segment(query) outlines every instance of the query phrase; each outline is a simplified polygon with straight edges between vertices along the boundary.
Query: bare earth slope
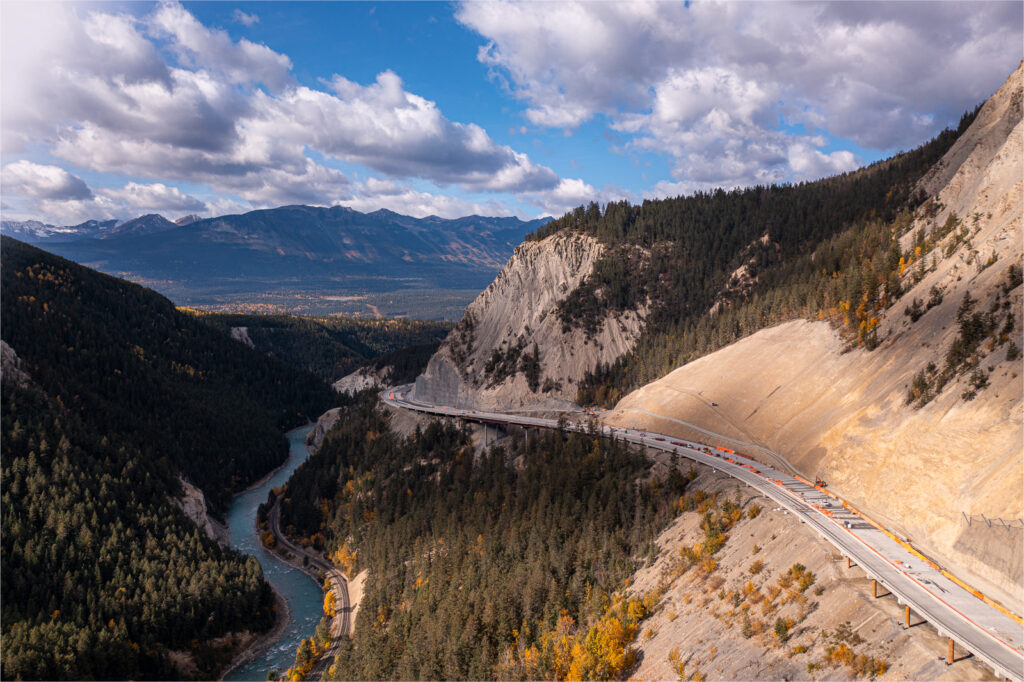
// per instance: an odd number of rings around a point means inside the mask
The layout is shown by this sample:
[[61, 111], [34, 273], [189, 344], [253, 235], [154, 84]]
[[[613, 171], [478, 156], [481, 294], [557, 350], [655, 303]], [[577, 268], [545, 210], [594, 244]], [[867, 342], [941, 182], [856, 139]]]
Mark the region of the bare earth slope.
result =
[[[589, 342], [580, 328], [564, 334], [555, 307], [589, 275], [603, 248], [592, 236], [557, 234], [546, 239], [522, 243], [496, 279], [468, 307], [465, 315], [442, 345], [416, 383], [415, 394], [418, 399], [442, 405], [511, 410], [527, 408], [562, 409], [575, 397], [577, 382], [600, 362], [609, 363], [631, 348], [640, 331], [643, 313], [629, 312], [606, 319], [595, 339]], [[531, 354], [536, 343], [540, 367], [538, 391], [531, 390], [524, 373], [487, 372], [487, 365], [496, 351], [509, 357], [511, 348], [520, 348], [520, 355]]]
[[[1024, 127], [1021, 122], [1022, 71], [1020, 67], [982, 109], [973, 124], [921, 184], [943, 207], [931, 220], [923, 217], [903, 242], [907, 250], [919, 226], [931, 231], [953, 210], [971, 230], [969, 240], [944, 257], [951, 235], [934, 250], [936, 264], [915, 287], [908, 272], [903, 286], [909, 290], [886, 314], [879, 325], [881, 344], [875, 351], [849, 351], [825, 322], [794, 321], [761, 332], [681, 368], [624, 398], [606, 418], [609, 423], [710, 440], [699, 428], [733, 439], [730, 446], [758, 457], [781, 456], [807, 477], [821, 476], [836, 493], [910, 539], [913, 543], [1017, 613], [1024, 612], [1024, 500], [1022, 362], [1005, 358], [1007, 345], [982, 347], [981, 369], [990, 370], [989, 385], [968, 402], [963, 397], [969, 374], [949, 383], [938, 397], [920, 409], [905, 403], [914, 376], [931, 361], [940, 367], [957, 333], [957, 309], [966, 291], [976, 300], [975, 311], [989, 311], [1011, 263], [1021, 264], [1024, 178]], [[912, 324], [902, 311], [914, 299], [928, 300], [933, 285], [943, 292], [943, 302]], [[1015, 286], [1007, 297], [1018, 322], [1011, 335], [1020, 346], [1021, 285]], [[1006, 521], [989, 524], [980, 517]]]
[[[679, 575], [679, 553], [704, 539], [699, 511], [684, 512], [658, 537], [659, 556], [635, 574], [630, 590], [639, 595], [661, 588], [666, 592], [655, 614], [643, 623], [635, 644], [641, 653], [639, 665], [629, 675], [634, 680], [664, 680], [680, 678], [670, 658], [674, 649], [685, 664], [684, 677], [699, 672], [709, 680], [795, 679], [856, 679], [850, 668], [826, 660], [828, 648], [844, 641], [858, 655], [866, 655], [886, 663], [883, 680], [992, 680], [991, 671], [971, 657], [948, 668], [940, 656], [947, 644], [929, 627], [902, 628], [905, 613], [892, 595], [873, 598], [871, 582], [859, 566], [848, 567], [842, 556], [804, 524], [727, 475], [696, 464], [693, 468], [699, 475], [688, 488], [736, 501], [744, 513], [758, 506], [764, 509], [753, 519], [746, 513], [732, 530], [723, 548], [715, 555], [716, 567], [710, 574], [695, 567]], [[798, 562], [816, 576], [812, 587], [803, 591], [779, 589], [779, 580]], [[785, 642], [774, 634], [774, 625], [780, 617], [793, 622]], [[669, 465], [669, 454], [649, 451], [663, 465]]]

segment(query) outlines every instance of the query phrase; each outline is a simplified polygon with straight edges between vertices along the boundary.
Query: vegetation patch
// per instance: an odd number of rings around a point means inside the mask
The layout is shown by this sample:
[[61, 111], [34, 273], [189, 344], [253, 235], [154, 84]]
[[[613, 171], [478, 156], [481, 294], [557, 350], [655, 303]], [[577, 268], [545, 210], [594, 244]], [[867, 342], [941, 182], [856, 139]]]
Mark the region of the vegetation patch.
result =
[[622, 443], [587, 434], [552, 431], [525, 439], [513, 438], [481, 455], [473, 450], [467, 431], [435, 421], [406, 440], [389, 432], [386, 419], [368, 399], [349, 409], [318, 452], [299, 468], [288, 486], [289, 503], [282, 505], [282, 523], [305, 539], [322, 533], [333, 556], [340, 547], [355, 557], [356, 570], [370, 569], [353, 639], [345, 644], [329, 674], [341, 679], [615, 678], [634, 663], [631, 645], [642, 621], [655, 607], [660, 595], [627, 596], [623, 588], [658, 533], [675, 514], [690, 478], [675, 470], [660, 479], [649, 479], [647, 458]]
[[[0, 461], [2, 589], [0, 604], [3, 638], [0, 661], [3, 677], [15, 679], [131, 679], [180, 678], [184, 673], [211, 680], [230, 657], [236, 639], [226, 634], [268, 629], [274, 621], [274, 597], [257, 561], [215, 543], [169, 501], [180, 494], [179, 474], [202, 489], [214, 514], [224, 510], [231, 495], [282, 462], [288, 450], [282, 429], [299, 425], [331, 405], [332, 392], [322, 381], [237, 343], [147, 289], [90, 270], [4, 237], [2, 247], [2, 327], [4, 339], [17, 351], [31, 382], [19, 386], [4, 377], [2, 415], [3, 457]], [[194, 663], [194, 668], [179, 671], [170, 660], [171, 650]]]
[[329, 384], [372, 361], [375, 367], [394, 366], [396, 383], [414, 378], [453, 327], [452, 323], [402, 319], [368, 319], [352, 317], [322, 317], [276, 314], [232, 314], [189, 311], [201, 320], [227, 333], [233, 328], [245, 327], [255, 348], [285, 363], [316, 375]]
[[[880, 316], [902, 294], [904, 273], [913, 280], [928, 270], [927, 252], [946, 235], [964, 232], [956, 218], [920, 236], [908, 253], [901, 250], [899, 240], [912, 226], [915, 216], [934, 217], [939, 209], [936, 204], [923, 205], [915, 183], [940, 158], [973, 120], [977, 111], [965, 114], [956, 131], [947, 130], [925, 146], [855, 172], [810, 183], [712, 192], [633, 205], [626, 202], [580, 207], [539, 229], [531, 238], [539, 239], [564, 229], [593, 235], [607, 246], [589, 278], [560, 305], [559, 316], [566, 328], [582, 328], [592, 337], [610, 310], [630, 310], [653, 300], [645, 329], [630, 353], [587, 374], [579, 389], [576, 402], [610, 407], [631, 390], [646, 384], [695, 359], [771, 325], [793, 319], [829, 319], [851, 345], [872, 349], [878, 344], [877, 327]], [[744, 272], [742, 287], [732, 280], [736, 272]]]
[[984, 312], [974, 310], [977, 303], [966, 291], [957, 312], [958, 333], [947, 352], [941, 369], [931, 361], [914, 376], [906, 396], [906, 403], [920, 408], [937, 397], [948, 383], [965, 374], [971, 372], [966, 388], [961, 394], [961, 398], [966, 401], [972, 400], [978, 393], [989, 385], [988, 374], [980, 365], [982, 359], [996, 348], [1005, 345], [1007, 360], [1015, 360], [1020, 352], [1012, 338], [1017, 325], [1009, 294], [1021, 284], [1021, 267], [1014, 263], [1007, 268], [1006, 276], [1000, 289], [988, 310]]

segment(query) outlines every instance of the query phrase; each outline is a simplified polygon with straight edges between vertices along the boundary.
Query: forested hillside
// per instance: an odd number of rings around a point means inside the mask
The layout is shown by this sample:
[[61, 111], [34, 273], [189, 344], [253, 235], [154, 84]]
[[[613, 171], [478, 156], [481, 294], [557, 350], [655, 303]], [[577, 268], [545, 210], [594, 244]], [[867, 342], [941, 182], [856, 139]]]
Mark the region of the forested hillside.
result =
[[[407, 347], [439, 343], [452, 327], [452, 323], [401, 319], [368, 319], [352, 317], [316, 317], [275, 314], [271, 315], [209, 313], [190, 311], [206, 322], [228, 333], [233, 329], [245, 328], [247, 337], [256, 349], [269, 354], [281, 361], [315, 374], [328, 383], [332, 383], [357, 368], [383, 355], [391, 354]], [[403, 361], [400, 352], [390, 363]]]
[[646, 459], [623, 444], [585, 434], [552, 432], [526, 440], [516, 438], [477, 457], [465, 431], [435, 421], [405, 441], [393, 435], [371, 396], [349, 410], [318, 451], [293, 475], [283, 496], [282, 523], [290, 533], [326, 543], [335, 561], [350, 571], [369, 569], [368, 583], [358, 613], [354, 639], [343, 650], [332, 671], [337, 679], [484, 679], [612, 676], [631, 665], [629, 645], [649, 604], [616, 598], [625, 580], [651, 550], [651, 539], [676, 512], [688, 479], [676, 470], [665, 478], [650, 477]]
[[[529, 239], [540, 239], [560, 231], [581, 231], [608, 245], [589, 277], [561, 303], [558, 313], [565, 329], [582, 328], [592, 335], [609, 310], [621, 312], [651, 303], [648, 324], [632, 352], [590, 374], [579, 390], [578, 401], [611, 406], [630, 390], [658, 378], [674, 368], [765, 327], [787, 319], [827, 317], [840, 327], [851, 343], [870, 348], [877, 342], [875, 331], [879, 311], [890, 305], [900, 293], [899, 276], [918, 259], [920, 251], [901, 252], [898, 240], [912, 225], [913, 212], [926, 198], [915, 189], [918, 181], [942, 156], [972, 122], [978, 110], [964, 115], [956, 131], [948, 130], [920, 148], [849, 174], [807, 183], [712, 192], [633, 205], [626, 202], [581, 207], [535, 232]], [[960, 226], [950, 223], [947, 232]]]
[[226, 652], [210, 645], [210, 639], [233, 631], [266, 629], [273, 620], [273, 597], [256, 561], [216, 545], [169, 501], [180, 493], [179, 474], [199, 486], [216, 511], [223, 511], [231, 495], [284, 460], [287, 446], [281, 430], [303, 423], [332, 404], [331, 390], [317, 378], [290, 368], [228, 338], [147, 289], [87, 269], [5, 237], [2, 242], [2, 337], [20, 356], [20, 371], [6, 361], [3, 376], [2, 541], [2, 677], [33, 679], [76, 679], [181, 678], [186, 672], [170, 666], [167, 650], [186, 650], [193, 655], [201, 678], [214, 676]]
[[45, 392], [115, 444], [137, 448], [146, 458], [161, 462], [167, 482], [178, 472], [202, 489], [215, 509], [222, 510], [231, 492], [243, 488], [285, 459], [287, 446], [280, 432], [316, 418], [334, 399], [325, 383], [243, 346], [190, 315], [177, 311], [170, 301], [142, 287], [91, 270], [5, 237], [2, 243], [2, 338], [19, 354], [28, 373]]
[[143, 456], [137, 447], [116, 442], [36, 387], [23, 388], [3, 383], [2, 538], [2, 678], [7, 679], [181, 679], [185, 673], [169, 664], [167, 649], [190, 651], [196, 658], [200, 678], [210, 679], [224, 662], [225, 653], [206, 645], [209, 639], [232, 631], [268, 629], [273, 621], [273, 595], [256, 560], [221, 547], [182, 514], [168, 499], [170, 470], [166, 459]]

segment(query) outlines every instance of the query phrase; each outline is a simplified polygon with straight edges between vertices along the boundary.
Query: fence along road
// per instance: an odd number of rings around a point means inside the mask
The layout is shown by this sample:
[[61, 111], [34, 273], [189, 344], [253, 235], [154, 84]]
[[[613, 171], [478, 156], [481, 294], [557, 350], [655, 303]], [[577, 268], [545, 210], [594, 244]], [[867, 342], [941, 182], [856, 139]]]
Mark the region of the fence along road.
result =
[[[1024, 625], [1019, 617], [992, 603], [982, 600], [962, 587], [947, 573], [886, 531], [808, 482], [736, 453], [661, 434], [604, 425], [600, 428], [603, 435], [668, 452], [672, 452], [722, 471], [750, 486], [789, 510], [894, 595], [900, 603], [906, 605], [936, 628], [941, 635], [955, 642], [991, 667], [998, 676], [1024, 682]], [[393, 407], [488, 424], [506, 424], [537, 428], [558, 428], [558, 420], [425, 404], [411, 397], [412, 383], [384, 390], [380, 395], [382, 401]], [[587, 430], [589, 425], [569, 421], [565, 427], [570, 430]]]

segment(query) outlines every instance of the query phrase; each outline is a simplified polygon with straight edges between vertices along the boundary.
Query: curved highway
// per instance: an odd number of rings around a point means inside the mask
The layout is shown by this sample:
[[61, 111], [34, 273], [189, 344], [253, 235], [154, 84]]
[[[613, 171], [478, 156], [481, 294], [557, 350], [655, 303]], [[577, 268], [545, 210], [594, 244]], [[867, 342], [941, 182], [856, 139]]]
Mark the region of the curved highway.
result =
[[[750, 486], [790, 511], [897, 597], [900, 604], [907, 605], [936, 628], [942, 636], [949, 638], [987, 664], [1000, 676], [1024, 682], [1024, 627], [1016, 617], [976, 597], [950, 579], [948, 574], [900, 541], [809, 482], [733, 452], [661, 434], [603, 425], [602, 434], [660, 450], [675, 453], [724, 472]], [[382, 401], [394, 407], [484, 423], [505, 424], [539, 428], [558, 428], [557, 420], [426, 404], [411, 397], [412, 384], [385, 389], [380, 395]], [[589, 424], [569, 421], [566, 429], [583, 430], [590, 428]]]
[[[350, 634], [350, 616], [351, 610], [346, 579], [343, 574], [320, 554], [308, 551], [292, 542], [280, 529], [280, 506], [276, 499], [268, 516], [270, 529], [278, 546], [286, 549], [297, 558], [294, 564], [319, 582], [320, 576], [315, 572], [319, 569], [329, 582], [337, 600], [336, 616], [331, 621], [331, 641], [329, 646], [317, 660], [316, 664], [306, 677], [311, 680], [319, 680], [327, 669], [333, 662], [342, 642], [342, 638]], [[299, 557], [308, 559], [308, 564], [302, 561]]]

